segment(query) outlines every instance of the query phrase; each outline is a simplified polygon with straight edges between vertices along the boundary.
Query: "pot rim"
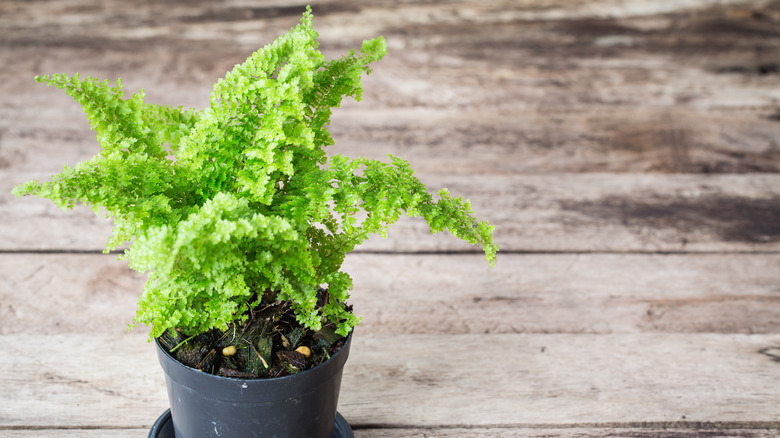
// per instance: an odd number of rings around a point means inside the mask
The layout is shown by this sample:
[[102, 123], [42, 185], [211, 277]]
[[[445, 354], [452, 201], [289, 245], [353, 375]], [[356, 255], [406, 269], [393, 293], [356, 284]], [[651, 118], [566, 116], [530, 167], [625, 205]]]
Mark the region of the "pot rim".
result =
[[[187, 373], [191, 374], [194, 378], [210, 380], [217, 382], [221, 381], [239, 384], [245, 389], [249, 386], [254, 385], [269, 385], [269, 382], [277, 382], [282, 383], [288, 380], [294, 380], [306, 379], [311, 375], [313, 379], [318, 374], [322, 374], [334, 367], [329, 365], [340, 361], [342, 363], [334, 369], [334, 373], [343, 367], [343, 363], [346, 362], [354, 331], [353, 328], [341, 348], [326, 361], [311, 368], [297, 373], [281, 377], [261, 378], [256, 378], [248, 379], [242, 378], [221, 376], [205, 372], [186, 365], [182, 363], [170, 354], [160, 343], [158, 338], [153, 339], [159, 352], [163, 354], [166, 358], [170, 359], [171, 364]], [[173, 377], [168, 371], [169, 366], [164, 365], [161, 360], [162, 367], [164, 372], [171, 377]]]

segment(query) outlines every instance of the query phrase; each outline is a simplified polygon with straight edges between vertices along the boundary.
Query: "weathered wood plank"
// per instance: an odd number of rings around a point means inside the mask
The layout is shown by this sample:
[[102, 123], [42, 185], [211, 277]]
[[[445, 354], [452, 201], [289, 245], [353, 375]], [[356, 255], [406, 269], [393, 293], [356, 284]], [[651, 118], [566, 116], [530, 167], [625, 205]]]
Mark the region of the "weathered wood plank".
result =
[[[562, 174], [507, 177], [501, 175], [430, 178], [423, 179], [431, 187], [445, 187], [471, 201], [475, 211], [496, 226], [495, 236], [500, 247], [509, 251], [643, 251], [773, 251], [780, 247], [777, 224], [778, 186], [773, 175], [717, 176], [612, 174]], [[404, 220], [392, 230], [400, 239], [373, 238], [366, 243], [365, 249], [390, 251], [417, 250], [465, 250], [468, 246], [446, 235], [429, 236], [427, 226], [420, 220]], [[415, 248], [408, 247], [413, 241]]]
[[4, 437], [9, 438], [103, 438], [109, 436], [112, 438], [147, 438], [151, 428], [144, 428], [122, 429], [109, 428], [96, 430], [88, 429], [36, 429], [26, 430], [22, 429], [10, 430], [0, 430]]
[[444, 438], [467, 437], [490, 438], [550, 438], [554, 437], [601, 438], [613, 437], [640, 438], [695, 438], [706, 436], [725, 438], [775, 438], [780, 431], [776, 428], [751, 429], [723, 428], [716, 424], [709, 427], [703, 426], [692, 426], [688, 429], [682, 428], [672, 428], [660, 426], [650, 426], [639, 428], [609, 426], [611, 427], [580, 427], [552, 428], [543, 426], [537, 427], [474, 428], [422, 428], [382, 429], [356, 430], [354, 436], [369, 438], [425, 438], [440, 437]]
[[[344, 380], [345, 396], [339, 408], [356, 424], [463, 424], [476, 425], [503, 424], [507, 422], [541, 424], [590, 422], [594, 417], [604, 422], [647, 421], [711, 421], [778, 420], [777, 394], [772, 383], [780, 372], [777, 362], [768, 353], [780, 339], [777, 335], [759, 336], [712, 335], [643, 335], [587, 335], [397, 336], [359, 337], [356, 359], [350, 363]], [[349, 389], [359, 385], [370, 391], [357, 393]], [[383, 409], [393, 406], [394, 414]]]
[[[389, 22], [399, 24], [404, 22], [419, 23], [427, 21], [434, 23], [463, 22], [485, 24], [518, 20], [530, 21], [571, 20], [581, 18], [625, 18], [682, 13], [712, 9], [731, 15], [744, 18], [752, 11], [768, 10], [764, 19], [778, 19], [777, 14], [764, 0], [692, 0], [674, 3], [660, 3], [650, 0], [631, 0], [619, 2], [612, 0], [501, 0], [489, 3], [458, 0], [410, 1], [370, 0], [357, 7], [350, 7], [342, 0], [323, 0], [312, 6], [319, 15], [341, 17], [359, 14], [370, 15], [380, 19], [376, 26]], [[165, 7], [153, 2], [139, 2], [136, 8], [123, 8], [120, 3], [107, 1], [100, 9], [86, 8], [89, 4], [86, 0], [50, 1], [31, 5], [23, 0], [9, 0], [3, 3], [3, 24], [22, 29], [40, 27], [53, 33], [66, 29], [75, 33], [99, 32], [111, 34], [134, 28], [138, 22], [123, 22], [116, 19], [137, 16], [147, 17], [149, 21], [140, 24], [159, 27], [171, 19], [181, 23], [216, 22], [238, 22], [246, 20], [295, 20], [305, 7], [305, 2], [283, 2], [279, 0], [259, 0], [251, 3], [233, 2], [222, 8], [208, 8], [206, 2], [192, 1], [187, 5], [175, 4]], [[115, 24], [114, 28], [102, 27], [92, 30], [81, 29], [77, 25], [82, 24]], [[138, 32], [127, 37], [144, 38], [151, 35]], [[190, 37], [194, 35], [178, 35], [169, 31], [169, 36]], [[361, 23], [344, 23], [358, 28]], [[47, 29], [58, 23], [62, 28]], [[456, 9], [461, 13], [445, 13]], [[71, 20], [61, 20], [66, 16]], [[363, 23], [364, 27], [373, 23]]]
[[[550, 438], [554, 437], [567, 438], [581, 437], [586, 438], [605, 438], [617, 436], [635, 438], [698, 438], [702, 436], [725, 438], [775, 438], [780, 432], [778, 428], [764, 428], [748, 429], [721, 427], [718, 423], [707, 427], [673, 428], [658, 426], [649, 426], [640, 428], [620, 427], [581, 427], [551, 428], [542, 426], [536, 427], [468, 428], [399, 428], [357, 429], [353, 431], [356, 438], [432, 438], [436, 437], [449, 438], [461, 437], [492, 438]], [[91, 430], [49, 429], [45, 430], [2, 430], [5, 438], [103, 438], [109, 434], [113, 438], [144, 438], [148, 436], [149, 429], [113, 429]]]
[[[666, 255], [586, 254], [528, 255], [503, 254], [497, 267], [491, 272], [479, 255], [391, 255], [355, 254], [349, 256], [344, 267], [353, 277], [356, 287], [350, 302], [363, 320], [359, 331], [372, 334], [583, 333], [763, 333], [780, 333], [780, 277], [780, 254]], [[106, 254], [1, 254], [0, 265], [0, 334], [19, 334], [34, 331], [40, 334], [83, 334], [96, 332], [121, 335], [135, 314], [135, 303], [146, 279]], [[135, 330], [147, 333], [142, 326]]]
[[719, 173], [775, 172], [780, 170], [780, 126], [768, 113], [750, 112], [706, 111], [676, 107], [635, 108], [557, 112], [536, 111], [480, 112], [454, 112], [432, 108], [419, 108], [411, 110], [348, 110], [335, 112], [331, 130], [337, 143], [329, 149], [331, 153], [385, 160], [390, 153], [409, 160], [419, 175], [505, 174], [596, 172]]
[[2, 354], [0, 360], [2, 367], [2, 390], [5, 402], [0, 407], [0, 426], [87, 426], [150, 427], [168, 405], [164, 380], [152, 345], [147, 343], [142, 335], [98, 336], [82, 335], [74, 336], [52, 335], [40, 336], [19, 334], [11, 336], [3, 336]]
[[[603, 174], [542, 174], [538, 175], [430, 175], [421, 179], [431, 188], [447, 187], [453, 193], [471, 200], [476, 214], [496, 226], [496, 240], [503, 251], [591, 251], [642, 252], [675, 251], [689, 252], [716, 251], [777, 251], [780, 247], [780, 230], [777, 219], [780, 215], [780, 176], [773, 174], [719, 175]], [[110, 234], [110, 225], [84, 208], [68, 213], [61, 212], [49, 201], [33, 199], [15, 199], [9, 192], [14, 182], [22, 179], [23, 175], [7, 174], [0, 177], [0, 250], [100, 250]], [[372, 238], [359, 248], [366, 251], [469, 251], [471, 247], [447, 235], [430, 235], [426, 224], [419, 219], [402, 219], [390, 231], [388, 239]]]
[[[116, 261], [116, 256], [100, 254], [1, 254], [0, 259], [0, 278], [4, 278], [0, 286], [0, 334], [27, 333], [34, 331], [42, 334], [91, 333], [124, 334], [135, 315], [136, 302], [146, 280], [145, 276], [130, 270], [124, 262]], [[148, 333], [143, 326], [133, 330], [141, 334]]]
[[[651, 422], [765, 422], [774, 424], [780, 420], [777, 408], [780, 398], [774, 384], [780, 377], [780, 335], [659, 334], [597, 335], [414, 335], [374, 336], [358, 333], [345, 372], [339, 409], [357, 428], [392, 426], [409, 428], [436, 427], [608, 424]], [[0, 428], [35, 425], [45, 428], [71, 426], [147, 428], [168, 403], [152, 347], [140, 336], [36, 335], [1, 335], [0, 368], [3, 372], [0, 385], [5, 401], [0, 407]]]
[[[330, 153], [365, 157], [386, 161], [388, 153], [411, 161], [418, 175], [508, 174], [589, 172], [720, 173], [777, 172], [780, 168], [780, 124], [767, 113], [702, 111], [680, 108], [644, 108], [597, 110], [564, 113], [527, 111], [465, 113], [431, 108], [412, 109], [337, 109], [331, 129], [337, 144], [329, 148]], [[99, 148], [79, 109], [63, 101], [58, 107], [80, 118], [36, 116], [10, 124], [2, 133], [3, 147], [0, 151], [0, 166], [22, 173], [50, 175], [60, 171], [65, 164], [72, 165], [97, 153]], [[39, 94], [50, 96], [49, 90], [42, 90]]]
[[[369, 79], [364, 102], [357, 110], [353, 103], [334, 120], [334, 129], [343, 142], [343, 150], [381, 156], [389, 152], [418, 159], [422, 172], [568, 172], [591, 171], [736, 172], [778, 171], [777, 91], [780, 81], [774, 55], [780, 46], [778, 14], [760, 2], [735, 2], [730, 6], [703, 1], [661, 7], [642, 0], [620, 3], [610, 1], [497, 3], [403, 4], [380, 2], [358, 8], [337, 2], [323, 3], [323, 45], [335, 50], [377, 33], [386, 33], [394, 50]], [[293, 23], [301, 7], [281, 8], [274, 2], [252, 8], [240, 5], [216, 10], [211, 2], [188, 2], [187, 6], [164, 8], [152, 3], [126, 9], [124, 2], [108, 3], [104, 8], [92, 8], [83, 0], [68, 2], [4, 2], [5, 14], [0, 14], [0, 37], [7, 43], [0, 55], [0, 168], [51, 172], [94, 153], [95, 147], [80, 110], [67, 97], [31, 81], [35, 74], [64, 71], [123, 79], [130, 91], [145, 88], [150, 101], [204, 108], [211, 84], [229, 68]], [[747, 105], [762, 108], [757, 112], [724, 112], [703, 110]]]
[[504, 255], [493, 271], [488, 271], [480, 255], [448, 256], [410, 256], [361, 254], [348, 257], [345, 267], [354, 277], [356, 288], [350, 301], [364, 320], [359, 330], [374, 334], [413, 333], [448, 334], [513, 333], [613, 333], [657, 332], [780, 333], [780, 297], [778, 293], [780, 257], [773, 255], [616, 255], [612, 254], [522, 255]]
[[[388, 58], [375, 86], [366, 93], [388, 105], [478, 108], [565, 108], [608, 105], [762, 106], [776, 108], [777, 65], [773, 55], [780, 44], [779, 15], [760, 1], [711, 2], [695, 1], [673, 6], [660, 6], [649, 1], [522, 2], [507, 0], [496, 2], [375, 2], [358, 7], [344, 2], [324, 2], [315, 7], [323, 41], [328, 50], [352, 46], [375, 34], [385, 34], [397, 55]], [[0, 20], [9, 59], [27, 59], [24, 65], [37, 69], [58, 66], [57, 71], [74, 69], [94, 75], [102, 65], [107, 78], [121, 74], [127, 83], [155, 89], [149, 80], [173, 83], [176, 78], [208, 85], [226, 69], [294, 24], [305, 5], [279, 7], [278, 3], [216, 7], [210, 2], [192, 2], [173, 8], [148, 2], [129, 9], [121, 1], [105, 2], [104, 8], [91, 8], [87, 0], [68, 2], [6, 2]]]
[[[348, 104], [334, 116], [335, 152], [381, 158], [388, 152], [408, 158], [424, 182], [471, 197], [477, 212], [498, 226], [497, 237], [504, 251], [585, 252], [589, 254], [505, 254], [491, 273], [477, 255], [402, 255], [401, 251], [465, 251], [450, 238], [428, 236], [422, 223], [405, 220], [392, 231], [390, 241], [370, 241], [363, 249], [395, 254], [354, 254], [346, 261], [358, 288], [353, 301], [364, 318], [347, 371], [341, 409], [362, 436], [736, 436], [764, 437], [780, 435], [776, 386], [780, 353], [777, 286], [780, 203], [777, 177], [765, 174], [743, 176], [637, 175], [641, 173], [778, 172], [780, 136], [778, 126], [780, 18], [776, 2], [688, 0], [684, 2], [578, 0], [403, 2], [379, 0], [355, 4], [326, 0], [314, 5], [324, 49], [333, 54], [376, 34], [386, 34], [391, 52], [368, 81], [363, 105]], [[96, 147], [77, 104], [29, 80], [35, 74], [64, 71], [123, 78], [131, 91], [147, 87], [149, 101], [204, 107], [211, 83], [247, 54], [293, 25], [304, 7], [275, 0], [221, 5], [197, 0], [178, 5], [108, 1], [97, 8], [85, 0], [34, 2], [10, 0], [0, 4], [0, 202], [0, 251], [23, 252], [0, 255], [0, 392], [0, 436], [142, 436], [167, 404], [158, 367], [141, 330], [121, 336], [144, 278], [98, 254], [24, 254], [31, 249], [92, 250], [101, 248], [109, 228], [83, 209], [66, 217], [45, 201], [9, 199], [8, 191], [15, 182], [48, 174], [95, 153]], [[591, 252], [724, 252], [729, 254], [597, 254]], [[627, 175], [576, 175], [572, 172], [632, 172]], [[122, 370], [121, 376], [100, 370], [106, 363]]]

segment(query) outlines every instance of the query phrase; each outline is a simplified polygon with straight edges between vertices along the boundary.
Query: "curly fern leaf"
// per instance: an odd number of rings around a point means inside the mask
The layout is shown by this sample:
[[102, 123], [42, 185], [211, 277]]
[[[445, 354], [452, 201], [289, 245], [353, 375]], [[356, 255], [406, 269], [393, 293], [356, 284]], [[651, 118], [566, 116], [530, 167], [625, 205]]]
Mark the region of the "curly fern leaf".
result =
[[[65, 209], [80, 202], [114, 218], [115, 228], [107, 248], [134, 240], [124, 257], [132, 268], [150, 275], [140, 299], [135, 322], [150, 325], [154, 337], [173, 327], [193, 335], [246, 318], [247, 312], [264, 297], [289, 301], [300, 323], [315, 330], [325, 321], [334, 322], [345, 336], [360, 320], [345, 304], [353, 287], [351, 276], [340, 270], [346, 254], [375, 233], [385, 236], [389, 227], [404, 214], [424, 217], [433, 232], [448, 230], [458, 238], [483, 247], [487, 260], [493, 265], [497, 248], [492, 239], [493, 226], [476, 219], [468, 202], [441, 190], [436, 201], [404, 160], [390, 156], [390, 163], [337, 155], [327, 159], [324, 148], [334, 142], [327, 130], [333, 108], [340, 105], [344, 97], [362, 98], [361, 76], [370, 73], [369, 65], [383, 57], [387, 49], [383, 37], [364, 42], [359, 53], [353, 50], [339, 59], [327, 61], [319, 50], [309, 7], [297, 26], [248, 58], [214, 85], [209, 108], [199, 112], [144, 103], [142, 90], [126, 99], [120, 81], [113, 85], [97, 79], [63, 75], [44, 76], [37, 80], [62, 89], [81, 104], [101, 146], [101, 153], [73, 167], [67, 167], [48, 182], [31, 181], [15, 188], [14, 194], [47, 197]], [[329, 288], [324, 304], [318, 307], [317, 291], [324, 284]]]
[[101, 146], [101, 153], [73, 167], [67, 167], [48, 182], [31, 181], [16, 187], [13, 192], [18, 195], [34, 195], [52, 200], [63, 209], [73, 208], [77, 202], [89, 205], [99, 214], [103, 209], [107, 215], [113, 217], [116, 225], [114, 235], [107, 244], [107, 250], [113, 249], [148, 227], [178, 221], [189, 209], [185, 187], [188, 183], [185, 172], [169, 159], [166, 146], [175, 144], [194, 124], [198, 117], [193, 111], [144, 103], [142, 91], [125, 100], [121, 80], [112, 86], [106, 81], [101, 82], [93, 78], [80, 79], [77, 73], [73, 76], [60, 75], [40, 76], [37, 80], [62, 89], [81, 104]]

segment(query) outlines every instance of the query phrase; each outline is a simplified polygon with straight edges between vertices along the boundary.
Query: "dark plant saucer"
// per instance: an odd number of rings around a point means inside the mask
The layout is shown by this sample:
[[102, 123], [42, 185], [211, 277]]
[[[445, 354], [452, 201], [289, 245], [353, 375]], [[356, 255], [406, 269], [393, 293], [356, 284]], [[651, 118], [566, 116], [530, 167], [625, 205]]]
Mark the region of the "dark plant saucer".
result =
[[[152, 427], [148, 436], [150, 438], [176, 438], [175, 435], [170, 410], [169, 408], [159, 417]], [[330, 438], [354, 438], [353, 432], [349, 424], [343, 416], [337, 412], [333, 432]]]

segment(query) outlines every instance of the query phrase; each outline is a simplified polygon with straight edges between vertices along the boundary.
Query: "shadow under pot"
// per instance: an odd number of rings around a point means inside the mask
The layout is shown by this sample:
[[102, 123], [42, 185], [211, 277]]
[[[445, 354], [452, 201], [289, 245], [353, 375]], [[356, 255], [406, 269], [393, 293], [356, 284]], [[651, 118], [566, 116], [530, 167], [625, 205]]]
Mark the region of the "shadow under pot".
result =
[[351, 333], [342, 348], [327, 361], [313, 368], [296, 374], [278, 378], [260, 379], [241, 379], [218, 376], [196, 370], [177, 361], [156, 341], [158, 358], [165, 374], [170, 409], [160, 417], [150, 433], [150, 438], [260, 437], [321, 438], [352, 438], [353, 434], [347, 422], [337, 412], [338, 399], [344, 365], [348, 357], [352, 337]]

